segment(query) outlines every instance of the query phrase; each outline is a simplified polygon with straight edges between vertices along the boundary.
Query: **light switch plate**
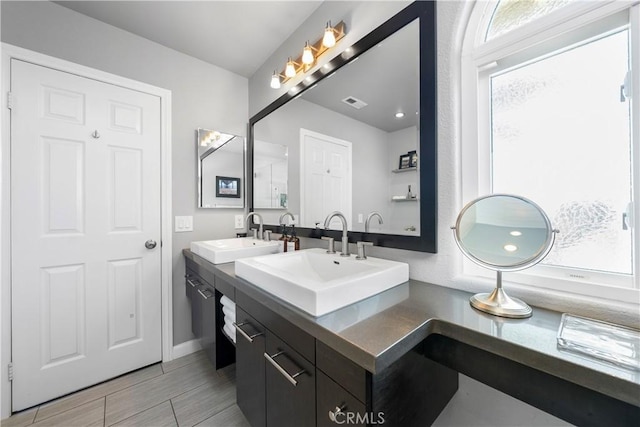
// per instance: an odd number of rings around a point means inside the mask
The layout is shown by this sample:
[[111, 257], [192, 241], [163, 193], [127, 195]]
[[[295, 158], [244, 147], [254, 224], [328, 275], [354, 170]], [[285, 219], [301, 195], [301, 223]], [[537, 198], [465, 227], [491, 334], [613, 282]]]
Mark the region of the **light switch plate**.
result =
[[235, 215], [234, 220], [235, 225], [234, 228], [237, 229], [243, 229], [244, 227], [244, 220], [243, 215]]
[[358, 215], [358, 223], [363, 223], [363, 215], [364, 214], [360, 213]]
[[188, 232], [193, 231], [193, 216], [176, 216], [175, 219], [175, 232]]

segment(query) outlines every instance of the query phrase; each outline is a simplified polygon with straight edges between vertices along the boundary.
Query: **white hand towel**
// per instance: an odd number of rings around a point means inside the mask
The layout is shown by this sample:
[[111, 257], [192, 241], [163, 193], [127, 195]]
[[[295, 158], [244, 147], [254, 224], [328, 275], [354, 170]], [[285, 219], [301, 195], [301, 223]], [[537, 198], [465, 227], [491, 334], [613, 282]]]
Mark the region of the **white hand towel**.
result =
[[233, 329], [233, 323], [235, 323], [235, 319], [229, 318], [229, 317], [225, 315], [224, 318], [224, 324], [227, 325], [231, 326]]
[[224, 314], [225, 317], [229, 317], [233, 321], [235, 321], [236, 317], [236, 315], [235, 310], [231, 310], [227, 308], [229, 307], [223, 306], [222, 310]]
[[223, 328], [223, 332], [235, 343], [236, 341], [235, 330], [231, 325], [225, 324], [225, 325]]
[[220, 300], [223, 305], [223, 306], [227, 306], [232, 307], [235, 311], [235, 303], [227, 297], [223, 295]]

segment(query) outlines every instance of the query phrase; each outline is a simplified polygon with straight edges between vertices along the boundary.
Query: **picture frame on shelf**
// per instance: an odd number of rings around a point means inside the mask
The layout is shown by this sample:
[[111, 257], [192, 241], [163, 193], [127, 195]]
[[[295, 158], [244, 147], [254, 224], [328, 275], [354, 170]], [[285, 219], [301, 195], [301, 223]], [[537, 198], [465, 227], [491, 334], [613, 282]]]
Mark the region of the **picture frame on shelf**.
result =
[[415, 150], [411, 151], [409, 151], [408, 154], [410, 157], [409, 167], [414, 168], [416, 168], [418, 165], [418, 158], [417, 151]]
[[411, 168], [410, 163], [411, 159], [409, 154], [404, 154], [399, 156], [399, 164], [398, 168], [399, 170]]
[[216, 197], [227, 198], [241, 198], [240, 189], [240, 178], [220, 176], [216, 176]]

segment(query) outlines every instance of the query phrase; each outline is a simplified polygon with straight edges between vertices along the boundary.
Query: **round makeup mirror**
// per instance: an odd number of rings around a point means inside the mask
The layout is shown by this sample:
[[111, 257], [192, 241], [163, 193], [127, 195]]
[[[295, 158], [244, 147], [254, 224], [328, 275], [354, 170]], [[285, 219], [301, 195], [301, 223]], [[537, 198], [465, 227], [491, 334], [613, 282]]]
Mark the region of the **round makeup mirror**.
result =
[[547, 215], [537, 204], [523, 197], [505, 194], [494, 194], [479, 198], [467, 204], [458, 215], [453, 231], [456, 243], [464, 254], [478, 265], [497, 271], [497, 285], [493, 292], [474, 295], [469, 302], [474, 308], [493, 315], [512, 318], [523, 318], [531, 316], [532, 312], [531, 308], [521, 300], [509, 297], [502, 288], [502, 272], [516, 271], [530, 267], [541, 261], [550, 251], [555, 239], [555, 232]]

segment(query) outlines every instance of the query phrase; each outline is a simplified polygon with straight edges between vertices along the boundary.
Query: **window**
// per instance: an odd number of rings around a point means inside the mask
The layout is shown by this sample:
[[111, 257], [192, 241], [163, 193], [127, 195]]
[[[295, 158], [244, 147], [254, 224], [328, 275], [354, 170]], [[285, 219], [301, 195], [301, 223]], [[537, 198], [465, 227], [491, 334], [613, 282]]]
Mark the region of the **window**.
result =
[[[476, 3], [463, 47], [463, 202], [487, 193], [510, 193], [530, 198], [544, 209], [559, 232], [554, 248], [540, 266], [510, 276], [510, 280], [570, 292], [634, 302], [638, 301], [639, 221], [633, 214], [638, 205], [640, 181], [638, 113], [640, 84], [631, 85], [631, 70], [640, 56], [638, 28], [639, 7], [626, 2], [584, 2], [565, 0], [502, 0], [489, 6], [485, 3]], [[465, 273], [484, 274], [475, 268], [465, 265]]]

